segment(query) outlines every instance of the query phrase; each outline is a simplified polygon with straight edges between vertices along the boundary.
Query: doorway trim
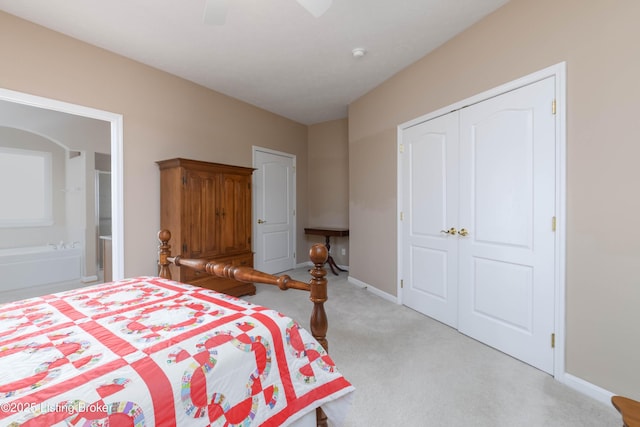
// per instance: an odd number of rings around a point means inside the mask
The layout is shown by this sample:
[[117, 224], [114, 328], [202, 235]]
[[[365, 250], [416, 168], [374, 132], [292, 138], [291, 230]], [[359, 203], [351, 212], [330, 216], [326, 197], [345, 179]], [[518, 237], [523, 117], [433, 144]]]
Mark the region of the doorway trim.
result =
[[555, 132], [556, 142], [556, 164], [555, 168], [556, 176], [556, 221], [557, 227], [555, 235], [555, 302], [554, 322], [555, 326], [555, 343], [553, 377], [564, 383], [569, 382], [565, 369], [565, 360], [566, 340], [565, 329], [566, 293], [566, 139], [566, 62], [561, 62], [455, 103], [401, 124], [397, 128], [397, 232], [397, 246], [398, 250], [397, 267], [397, 288], [398, 302], [402, 303], [402, 288], [401, 284], [402, 276], [402, 230], [401, 215], [403, 203], [402, 197], [401, 178], [402, 166], [400, 153], [403, 147], [402, 135], [404, 130], [418, 124], [527, 85], [549, 77], [555, 77], [555, 108], [557, 119]]
[[0, 100], [46, 109], [99, 120], [110, 122], [111, 157], [112, 215], [113, 272], [113, 280], [124, 279], [124, 238], [123, 167], [123, 115], [52, 99], [0, 88]]

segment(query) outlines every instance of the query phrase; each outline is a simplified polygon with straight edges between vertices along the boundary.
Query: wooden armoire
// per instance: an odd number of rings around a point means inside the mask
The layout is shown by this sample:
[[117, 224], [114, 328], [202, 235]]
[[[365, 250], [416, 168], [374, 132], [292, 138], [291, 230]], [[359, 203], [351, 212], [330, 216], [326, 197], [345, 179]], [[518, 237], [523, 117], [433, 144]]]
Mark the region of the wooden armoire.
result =
[[[199, 258], [239, 266], [253, 267], [253, 255], [251, 241], [251, 228], [252, 220], [251, 197], [252, 168], [227, 165], [179, 158], [158, 161], [161, 178], [161, 228], [171, 231], [174, 244], [173, 252], [187, 258]], [[180, 282], [192, 284], [235, 296], [255, 294], [255, 285], [212, 276], [184, 268], [172, 269], [172, 277]]]

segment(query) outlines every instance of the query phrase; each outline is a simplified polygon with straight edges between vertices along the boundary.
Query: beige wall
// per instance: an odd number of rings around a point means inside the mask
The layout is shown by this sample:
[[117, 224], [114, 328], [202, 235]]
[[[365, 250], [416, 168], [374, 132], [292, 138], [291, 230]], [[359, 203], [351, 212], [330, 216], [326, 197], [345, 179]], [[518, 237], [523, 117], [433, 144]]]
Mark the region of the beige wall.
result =
[[[396, 294], [396, 125], [564, 60], [567, 64], [567, 165], [566, 368], [569, 373], [612, 392], [640, 398], [640, 334], [640, 284], [638, 270], [640, 263], [640, 229], [635, 222], [640, 215], [640, 200], [637, 189], [640, 173], [637, 160], [640, 156], [638, 106], [640, 95], [640, 56], [638, 52], [640, 4], [637, 0], [513, 0], [501, 9], [353, 103], [349, 110], [349, 148], [351, 252], [350, 275], [391, 294]], [[372, 262], [383, 258], [389, 263]]]
[[[0, 55], [3, 59], [0, 69], [0, 87], [90, 107], [123, 115], [124, 131], [124, 188], [125, 276], [156, 273], [157, 248], [156, 235], [159, 224], [159, 174], [155, 161], [177, 156], [247, 166], [252, 164], [252, 144], [297, 155], [297, 188], [307, 188], [306, 174], [307, 156], [307, 127], [173, 76], [0, 12]], [[307, 197], [305, 192], [299, 192], [297, 211], [300, 218], [306, 218]], [[306, 253], [305, 239], [298, 239], [298, 253]], [[302, 236], [304, 224], [300, 220], [297, 232]]]
[[[349, 228], [348, 159], [348, 119], [339, 119], [309, 126], [308, 133], [308, 154], [309, 158], [308, 171], [308, 204], [309, 208], [307, 226], [316, 227]], [[349, 239], [345, 237], [331, 237], [331, 254], [338, 265], [347, 266], [349, 262]], [[321, 236], [305, 236], [308, 245], [318, 242], [325, 243], [325, 238]]]

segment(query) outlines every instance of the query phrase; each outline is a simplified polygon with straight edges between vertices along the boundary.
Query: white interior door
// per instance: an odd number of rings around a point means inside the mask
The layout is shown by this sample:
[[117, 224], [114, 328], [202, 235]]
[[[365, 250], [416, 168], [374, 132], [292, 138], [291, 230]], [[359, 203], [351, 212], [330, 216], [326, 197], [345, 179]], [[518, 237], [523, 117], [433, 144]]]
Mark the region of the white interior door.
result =
[[458, 243], [456, 233], [448, 230], [458, 225], [458, 112], [453, 112], [407, 129], [403, 136], [402, 177], [403, 220], [402, 225], [403, 257], [403, 303], [408, 306], [453, 327], [457, 327], [458, 309]]
[[401, 223], [402, 300], [404, 304], [445, 323], [474, 338], [549, 373], [553, 372], [553, 349], [551, 344], [555, 315], [555, 239], [553, 225], [556, 209], [555, 117], [552, 111], [555, 89], [555, 77], [550, 77], [406, 129], [402, 133], [403, 153], [400, 160], [401, 204], [404, 218]]
[[460, 260], [459, 291], [459, 330], [466, 334], [549, 373], [553, 373], [553, 352], [550, 335], [554, 332], [555, 270], [555, 239], [553, 225], [555, 214], [555, 117], [551, 109], [555, 91], [553, 77], [540, 81], [463, 109], [460, 114], [460, 227], [468, 229], [468, 235], [459, 239]]
[[295, 157], [287, 154], [261, 149], [254, 149], [254, 192], [255, 208], [254, 223], [255, 249], [254, 264], [256, 269], [272, 274], [292, 269], [295, 265]]

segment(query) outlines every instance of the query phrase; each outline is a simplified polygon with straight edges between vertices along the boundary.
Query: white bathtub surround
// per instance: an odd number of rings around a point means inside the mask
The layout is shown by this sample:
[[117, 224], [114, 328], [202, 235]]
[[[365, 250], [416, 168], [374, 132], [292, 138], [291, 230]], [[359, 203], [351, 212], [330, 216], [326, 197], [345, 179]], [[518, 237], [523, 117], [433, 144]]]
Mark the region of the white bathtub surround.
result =
[[29, 247], [0, 249], [0, 292], [36, 288], [63, 282], [79, 282], [81, 277], [82, 249], [80, 245], [66, 244], [62, 242], [57, 244]]

